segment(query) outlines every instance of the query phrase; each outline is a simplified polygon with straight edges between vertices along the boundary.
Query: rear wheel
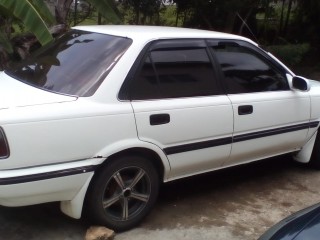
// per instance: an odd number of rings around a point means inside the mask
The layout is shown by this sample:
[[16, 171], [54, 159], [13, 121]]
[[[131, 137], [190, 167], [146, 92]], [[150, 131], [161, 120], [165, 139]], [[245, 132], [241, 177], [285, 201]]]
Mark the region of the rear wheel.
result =
[[153, 165], [148, 160], [138, 156], [126, 156], [114, 160], [98, 173], [89, 189], [87, 197], [87, 211], [97, 222], [117, 231], [122, 231], [127, 230], [137, 225], [149, 212], [154, 205], [158, 194], [159, 184], [158, 174]]

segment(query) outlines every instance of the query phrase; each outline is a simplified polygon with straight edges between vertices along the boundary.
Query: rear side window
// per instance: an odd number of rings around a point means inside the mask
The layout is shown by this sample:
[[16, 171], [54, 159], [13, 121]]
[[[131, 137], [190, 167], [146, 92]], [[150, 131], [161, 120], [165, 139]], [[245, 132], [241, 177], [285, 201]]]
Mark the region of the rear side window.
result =
[[54, 92], [85, 97], [93, 95], [94, 93], [117, 62], [129, 47], [133, 43], [131, 39], [103, 34], [96, 33], [77, 30], [71, 30], [57, 40], [41, 48], [37, 51], [29, 58], [17, 64], [13, 64], [5, 73], [21, 81], [33, 86]]
[[154, 49], [148, 52], [144, 60], [140, 69], [136, 75], [131, 86], [130, 94], [132, 100], [158, 99], [169, 98], [176, 98], [215, 95], [219, 93], [213, 68], [207, 52], [206, 48], [187, 46], [179, 48], [176, 43], [174, 48], [168, 47], [166, 44], [166, 48]]
[[246, 47], [234, 44], [220, 44], [217, 46], [213, 47], [214, 53], [221, 67], [225, 77], [224, 81], [227, 89], [227, 94], [246, 93], [273, 91], [279, 91], [288, 90], [289, 86], [284, 72], [279, 69], [258, 52]]

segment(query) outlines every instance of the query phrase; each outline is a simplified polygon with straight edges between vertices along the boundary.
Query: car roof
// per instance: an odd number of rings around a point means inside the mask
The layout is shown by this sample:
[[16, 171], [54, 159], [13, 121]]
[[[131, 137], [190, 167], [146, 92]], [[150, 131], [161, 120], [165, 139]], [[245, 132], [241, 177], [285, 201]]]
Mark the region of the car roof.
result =
[[247, 38], [236, 35], [225, 33], [213, 31], [194, 29], [174, 27], [152, 26], [123, 25], [91, 25], [89, 26], [77, 26], [72, 28], [75, 29], [86, 31], [101, 33], [130, 38], [136, 41], [147, 41], [159, 39], [166, 39], [193, 38], [209, 38], [241, 40], [249, 41], [253, 44], [258, 45]]

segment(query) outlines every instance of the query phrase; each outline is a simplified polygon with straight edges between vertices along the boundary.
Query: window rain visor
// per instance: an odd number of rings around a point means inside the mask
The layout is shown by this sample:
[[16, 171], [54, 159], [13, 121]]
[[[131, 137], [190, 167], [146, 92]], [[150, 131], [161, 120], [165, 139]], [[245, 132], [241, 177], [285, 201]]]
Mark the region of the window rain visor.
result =
[[6, 71], [7, 74], [16, 79], [23, 82], [39, 88], [58, 93], [83, 97], [92, 96], [97, 89], [117, 62], [132, 43], [131, 39], [103, 34], [75, 30], [71, 30], [52, 43], [45, 46], [36, 51], [30, 57], [23, 61], [12, 65]]

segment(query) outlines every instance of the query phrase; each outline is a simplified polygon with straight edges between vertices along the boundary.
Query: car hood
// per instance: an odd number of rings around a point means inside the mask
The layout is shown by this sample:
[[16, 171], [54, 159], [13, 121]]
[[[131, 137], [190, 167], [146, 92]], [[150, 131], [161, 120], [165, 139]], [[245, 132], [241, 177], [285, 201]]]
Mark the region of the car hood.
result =
[[47, 104], [60, 102], [73, 101], [78, 98], [73, 96], [68, 96], [50, 92], [34, 87], [19, 81], [9, 76], [4, 72], [0, 72], [0, 109], [6, 109], [12, 107], [22, 107], [26, 106]]

